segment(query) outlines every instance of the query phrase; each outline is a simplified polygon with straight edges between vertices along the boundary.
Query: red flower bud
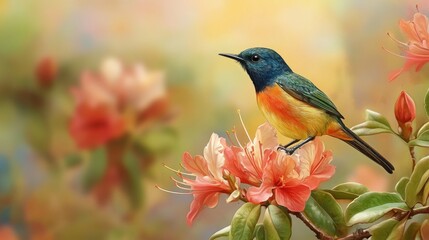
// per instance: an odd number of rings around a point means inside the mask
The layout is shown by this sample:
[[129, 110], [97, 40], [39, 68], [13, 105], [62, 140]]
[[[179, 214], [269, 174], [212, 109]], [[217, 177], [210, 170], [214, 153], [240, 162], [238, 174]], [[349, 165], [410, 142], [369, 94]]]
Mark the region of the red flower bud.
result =
[[39, 86], [46, 88], [49, 88], [52, 84], [57, 74], [57, 65], [53, 58], [49, 57], [43, 57], [38, 63], [36, 67], [36, 71], [35, 72]]
[[411, 122], [415, 119], [416, 113], [416, 109], [415, 104], [412, 98], [404, 91], [402, 91], [395, 104], [395, 116], [397, 121], [399, 125], [403, 125], [406, 123]]

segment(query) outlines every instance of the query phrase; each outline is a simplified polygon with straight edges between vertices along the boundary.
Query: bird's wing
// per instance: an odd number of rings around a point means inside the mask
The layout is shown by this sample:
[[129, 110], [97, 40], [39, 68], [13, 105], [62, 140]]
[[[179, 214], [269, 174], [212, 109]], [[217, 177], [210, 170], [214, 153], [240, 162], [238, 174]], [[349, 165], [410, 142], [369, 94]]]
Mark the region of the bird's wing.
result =
[[323, 110], [332, 115], [336, 116], [340, 118], [345, 118], [339, 112], [334, 104], [328, 97], [328, 96], [315, 86], [312, 82], [305, 78], [297, 74], [293, 73], [286, 74], [276, 78], [276, 82], [280, 87], [290, 95], [297, 99], [307, 103], [310, 105]]

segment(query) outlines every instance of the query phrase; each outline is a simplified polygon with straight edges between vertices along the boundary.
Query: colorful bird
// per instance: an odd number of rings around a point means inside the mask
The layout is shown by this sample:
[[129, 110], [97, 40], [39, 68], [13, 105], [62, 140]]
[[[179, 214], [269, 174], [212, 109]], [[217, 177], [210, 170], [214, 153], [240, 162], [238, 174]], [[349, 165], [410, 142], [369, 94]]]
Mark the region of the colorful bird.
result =
[[[219, 55], [237, 60], [247, 72], [253, 82], [256, 92], [258, 105], [263, 114], [267, 119], [281, 134], [294, 140], [286, 145], [278, 147], [291, 155], [297, 149], [306, 143], [313, 140], [317, 136], [328, 135], [342, 140], [364, 154], [371, 159], [383, 167], [387, 172], [392, 173], [395, 167], [381, 155], [346, 126], [342, 121], [343, 117], [339, 112], [333, 102], [319, 89], [309, 80], [293, 72], [278, 53], [271, 49], [265, 48], [250, 48], [237, 55], [233, 54], [221, 54]], [[291, 146], [303, 139], [302, 142], [292, 147]]]

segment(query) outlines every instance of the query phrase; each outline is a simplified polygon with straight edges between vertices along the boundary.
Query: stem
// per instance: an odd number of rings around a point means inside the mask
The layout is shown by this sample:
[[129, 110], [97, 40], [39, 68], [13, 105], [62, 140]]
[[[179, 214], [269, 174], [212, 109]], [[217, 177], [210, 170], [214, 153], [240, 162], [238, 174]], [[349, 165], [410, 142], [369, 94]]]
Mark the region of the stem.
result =
[[412, 163], [412, 170], [413, 172], [416, 164], [416, 160], [414, 146], [410, 146], [409, 148], [409, 152], [411, 157]]
[[425, 206], [427, 207], [424, 207], [416, 209], [411, 210], [410, 214], [409, 216], [411, 217], [418, 214], [429, 214], [429, 206]]

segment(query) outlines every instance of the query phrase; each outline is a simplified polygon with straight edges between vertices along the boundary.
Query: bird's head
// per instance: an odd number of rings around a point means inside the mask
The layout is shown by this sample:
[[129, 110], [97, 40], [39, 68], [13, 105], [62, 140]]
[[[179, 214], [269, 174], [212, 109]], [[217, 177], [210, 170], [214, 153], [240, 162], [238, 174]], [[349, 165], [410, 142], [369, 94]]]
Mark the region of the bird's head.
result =
[[219, 54], [222, 56], [230, 58], [238, 61], [247, 72], [251, 79], [254, 85], [257, 92], [263, 90], [267, 86], [271, 86], [274, 82], [276, 77], [286, 72], [293, 72], [278, 53], [271, 49], [265, 48], [251, 48], [243, 51], [239, 55], [231, 54]]

